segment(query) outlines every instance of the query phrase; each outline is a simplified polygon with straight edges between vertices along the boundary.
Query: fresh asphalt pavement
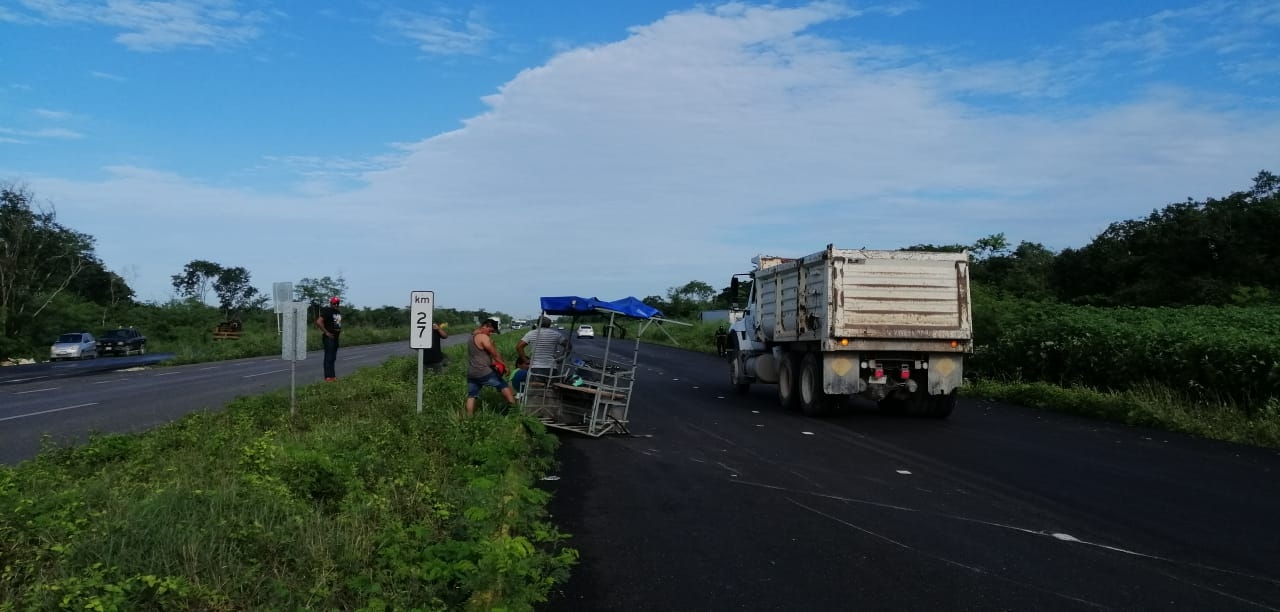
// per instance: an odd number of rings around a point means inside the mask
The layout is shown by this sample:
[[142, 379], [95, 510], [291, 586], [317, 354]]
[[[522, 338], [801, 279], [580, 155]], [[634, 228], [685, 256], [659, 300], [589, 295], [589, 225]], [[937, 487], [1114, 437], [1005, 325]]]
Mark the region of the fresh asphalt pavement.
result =
[[552, 518], [582, 555], [570, 580], [545, 609], [563, 610], [1280, 610], [1280, 453], [965, 399], [948, 420], [891, 417], [856, 402], [830, 418], [814, 419], [780, 409], [772, 386], [757, 386], [745, 395], [733, 394], [723, 361], [707, 355], [645, 344], [629, 419], [631, 435], [593, 438], [563, 431], [556, 479], [543, 483], [553, 493]]
[[[1273, 525], [1280, 512], [1280, 453], [965, 399], [949, 420], [893, 418], [856, 403], [830, 418], [810, 419], [778, 408], [774, 388], [761, 385], [743, 396], [731, 392], [724, 363], [712, 356], [645, 344], [630, 416], [631, 435], [594, 438], [562, 432], [557, 479], [543, 483], [552, 492], [551, 517], [582, 555], [569, 581], [544, 608], [551, 610], [1280, 610], [1280, 537]], [[90, 431], [123, 432], [145, 429], [204, 409], [219, 409], [235, 397], [289, 388], [291, 364], [274, 357], [0, 382], [0, 464], [33, 457], [45, 432], [57, 439], [81, 439]], [[339, 375], [411, 352], [406, 343], [345, 347], [339, 352]], [[320, 382], [320, 355], [312, 352], [294, 371], [298, 385]], [[600, 352], [605, 339], [576, 341], [580, 353]]]

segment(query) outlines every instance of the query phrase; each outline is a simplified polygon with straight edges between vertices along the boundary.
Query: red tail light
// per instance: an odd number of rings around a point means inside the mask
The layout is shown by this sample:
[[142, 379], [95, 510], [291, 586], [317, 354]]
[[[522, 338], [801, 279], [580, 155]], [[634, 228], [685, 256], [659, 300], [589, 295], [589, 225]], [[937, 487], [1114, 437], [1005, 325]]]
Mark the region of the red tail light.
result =
[[885, 374], [884, 375], [884, 370], [881, 368], [877, 368], [875, 371], [875, 378], [883, 378]]
[[909, 369], [905, 368], [903, 368], [900, 373], [900, 377], [904, 380], [909, 379], [910, 377], [910, 373]]

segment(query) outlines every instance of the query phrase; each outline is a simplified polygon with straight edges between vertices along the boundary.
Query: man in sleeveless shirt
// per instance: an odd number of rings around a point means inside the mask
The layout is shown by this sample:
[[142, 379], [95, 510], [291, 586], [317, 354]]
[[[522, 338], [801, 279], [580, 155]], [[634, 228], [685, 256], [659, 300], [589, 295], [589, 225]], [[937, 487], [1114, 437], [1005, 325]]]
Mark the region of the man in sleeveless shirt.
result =
[[507, 368], [500, 355], [489, 336], [499, 330], [499, 321], [493, 317], [483, 322], [481, 326], [473, 332], [468, 344], [467, 381], [467, 396], [465, 404], [466, 413], [469, 417], [474, 414], [476, 401], [483, 387], [490, 386], [498, 390], [509, 405], [515, 405], [514, 393], [503, 377]]

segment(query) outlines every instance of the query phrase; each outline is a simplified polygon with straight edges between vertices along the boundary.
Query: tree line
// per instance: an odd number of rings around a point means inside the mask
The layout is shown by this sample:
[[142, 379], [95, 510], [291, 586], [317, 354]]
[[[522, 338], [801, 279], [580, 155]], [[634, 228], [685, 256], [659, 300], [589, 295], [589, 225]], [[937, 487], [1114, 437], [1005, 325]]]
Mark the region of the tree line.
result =
[[[916, 244], [903, 250], [969, 251], [971, 258], [971, 277], [977, 290], [994, 296], [1099, 306], [1271, 305], [1280, 294], [1280, 241], [1274, 237], [1280, 226], [1280, 177], [1264, 169], [1254, 177], [1252, 187], [1220, 198], [1172, 203], [1142, 218], [1113, 222], [1086, 246], [1054, 252], [1040, 243], [1023, 241], [1015, 246], [1000, 232], [966, 245]], [[21, 353], [43, 345], [70, 325], [122, 326], [121, 314], [141, 305], [125, 278], [107, 268], [95, 253], [95, 238], [58, 223], [53, 207], [38, 203], [31, 191], [11, 183], [0, 184], [0, 357]], [[249, 270], [197, 258], [171, 277], [177, 302], [204, 305], [211, 291], [222, 319], [264, 310], [271, 298], [254, 287]], [[735, 297], [728, 286], [718, 290], [706, 282], [695, 280], [668, 289], [665, 295], [649, 295], [642, 300], [673, 318], [693, 319], [703, 310], [727, 309], [745, 299], [746, 285]], [[345, 279], [322, 276], [296, 282], [294, 298], [316, 304], [346, 293]], [[390, 327], [404, 323], [406, 308], [389, 306], [355, 310], [346, 304], [352, 323]], [[437, 308], [434, 315], [442, 322], [465, 326], [493, 315], [511, 319], [499, 312]]]
[[[254, 286], [251, 272], [243, 266], [227, 265], [203, 259], [192, 260], [170, 278], [175, 297], [164, 303], [142, 303], [125, 278], [107, 268], [95, 252], [96, 239], [59, 223], [53, 205], [39, 202], [33, 192], [12, 182], [0, 184], [0, 358], [39, 355], [59, 333], [150, 323], [154, 329], [143, 330], [155, 339], [169, 330], [210, 329], [221, 321], [241, 318], [270, 324], [270, 296]], [[346, 300], [347, 286], [344, 277], [306, 277], [295, 283], [293, 299], [313, 304], [313, 313], [333, 295], [344, 299], [344, 315], [352, 325], [387, 328], [407, 325], [409, 307], [356, 308]], [[437, 307], [434, 311], [435, 320], [463, 327], [493, 315], [511, 319], [502, 313]]]
[[[1055, 252], [1038, 242], [1020, 241], [1015, 247], [1003, 233], [992, 234], [969, 244], [915, 244], [901, 250], [969, 252], [971, 280], [976, 289], [991, 297], [1094, 306], [1207, 306], [1276, 304], [1280, 292], [1280, 177], [1264, 169], [1254, 177], [1252, 187], [1223, 197], [1172, 203], [1142, 218], [1113, 222], [1087, 245]], [[649, 295], [643, 301], [674, 318], [695, 318], [704, 310], [727, 309], [745, 299], [748, 285], [744, 283], [736, 297], [727, 286], [718, 291], [697, 280], [669, 288], [665, 296]]]

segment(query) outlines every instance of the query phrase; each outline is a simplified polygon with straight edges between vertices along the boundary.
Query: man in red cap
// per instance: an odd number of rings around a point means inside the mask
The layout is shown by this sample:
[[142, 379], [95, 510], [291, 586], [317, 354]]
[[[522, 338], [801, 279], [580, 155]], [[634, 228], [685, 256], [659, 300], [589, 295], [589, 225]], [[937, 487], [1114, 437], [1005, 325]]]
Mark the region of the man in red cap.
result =
[[325, 382], [336, 381], [335, 366], [336, 357], [339, 345], [339, 338], [342, 328], [342, 315], [339, 309], [340, 298], [336, 296], [330, 298], [328, 306], [321, 309], [315, 324], [323, 333], [322, 342], [324, 350], [324, 357], [323, 364]]
[[491, 386], [498, 390], [509, 406], [515, 405], [515, 401], [513, 391], [505, 379], [507, 372], [507, 366], [490, 338], [490, 334], [498, 333], [501, 323], [496, 317], [490, 317], [483, 322], [480, 327], [473, 332], [468, 347], [468, 358], [466, 375], [467, 385], [467, 396], [465, 402], [466, 416], [474, 415], [477, 400], [484, 386]]

